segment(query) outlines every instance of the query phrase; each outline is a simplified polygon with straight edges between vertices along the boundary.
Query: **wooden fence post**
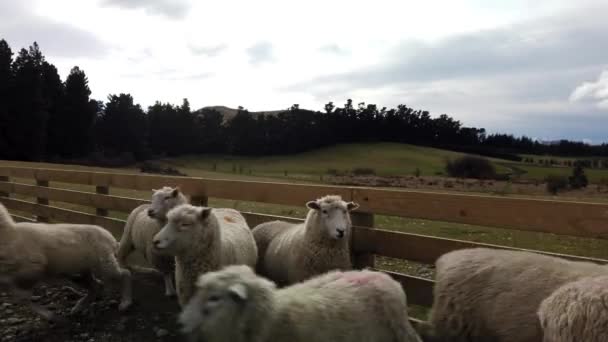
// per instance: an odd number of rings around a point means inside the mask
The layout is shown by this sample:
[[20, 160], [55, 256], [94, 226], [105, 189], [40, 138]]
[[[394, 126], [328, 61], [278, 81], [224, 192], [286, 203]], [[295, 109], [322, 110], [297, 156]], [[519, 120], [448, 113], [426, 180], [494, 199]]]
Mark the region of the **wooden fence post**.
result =
[[[354, 211], [351, 213], [351, 217], [352, 225], [372, 229], [374, 228], [374, 214]], [[361, 269], [367, 267], [371, 268], [375, 267], [375, 255], [372, 253], [366, 253], [358, 254], [353, 252], [354, 258], [353, 262], [356, 269]]]
[[[44, 197], [37, 197], [37, 203], [41, 205], [49, 205], [49, 201], [48, 198]], [[49, 181], [47, 180], [36, 180], [36, 182], [37, 186], [44, 187], [49, 187]], [[45, 216], [37, 215], [35, 219], [39, 222], [49, 222], [49, 218]]]
[[200, 196], [198, 195], [194, 195], [192, 196], [191, 197], [191, 204], [195, 206], [208, 206], [208, 197], [205, 195]]
[[[96, 186], [96, 193], [99, 194], [105, 195], [109, 195], [109, 187], [107, 186]], [[108, 210], [105, 208], [96, 208], [96, 215], [101, 216], [108, 216], [109, 214]]]
[[[0, 176], [0, 181], [3, 182], [10, 182], [10, 180], [8, 176]], [[0, 197], [8, 197], [11, 195], [8, 192], [0, 191]]]

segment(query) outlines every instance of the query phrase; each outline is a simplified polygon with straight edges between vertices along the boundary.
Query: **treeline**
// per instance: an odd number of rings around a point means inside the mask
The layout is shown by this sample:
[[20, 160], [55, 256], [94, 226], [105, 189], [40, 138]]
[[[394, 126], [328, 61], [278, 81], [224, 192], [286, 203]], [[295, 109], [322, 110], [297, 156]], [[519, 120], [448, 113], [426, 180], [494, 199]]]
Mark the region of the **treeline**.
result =
[[0, 159], [40, 161], [86, 160], [98, 163], [113, 161], [124, 163], [160, 155], [176, 156], [185, 154], [220, 153], [253, 155], [289, 154], [340, 143], [387, 141], [439, 147], [497, 157], [520, 160], [516, 153], [526, 153], [574, 156], [608, 155], [608, 145], [594, 146], [577, 142], [563, 141], [556, 145], [544, 145], [525, 137], [518, 138], [511, 135], [487, 135], [484, 128], [466, 127], [446, 114], [433, 118], [428, 111], [415, 110], [404, 105], [389, 109], [371, 104], [359, 103], [356, 107], [350, 99], [341, 107], [329, 102], [322, 111], [301, 110], [297, 104], [277, 114], [269, 115], [253, 115], [240, 106], [234, 118], [226, 122], [221, 113], [213, 109], [192, 110], [186, 98], [181, 105], [158, 102], [144, 110], [129, 94], [109, 95], [105, 102], [92, 99], [87, 77], [79, 67], [74, 67], [64, 82], [53, 65], [46, 60], [36, 43], [14, 55], [6, 41], [0, 39]]

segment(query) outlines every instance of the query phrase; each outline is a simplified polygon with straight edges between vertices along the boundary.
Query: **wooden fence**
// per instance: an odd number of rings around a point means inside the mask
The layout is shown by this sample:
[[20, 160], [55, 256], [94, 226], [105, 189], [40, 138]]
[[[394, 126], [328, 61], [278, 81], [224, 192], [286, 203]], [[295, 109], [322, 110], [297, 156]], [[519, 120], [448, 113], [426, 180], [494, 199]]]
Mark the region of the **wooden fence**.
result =
[[[178, 186], [197, 203], [206, 204], [209, 198], [227, 199], [304, 207], [305, 202], [327, 194], [336, 194], [361, 205], [353, 215], [353, 247], [358, 267], [374, 267], [374, 256], [377, 255], [431, 264], [442, 254], [457, 249], [480, 246], [507, 249], [516, 248], [383, 230], [374, 227], [374, 215], [385, 215], [460, 223], [492, 227], [601, 239], [608, 239], [608, 204], [581, 203], [531, 199], [520, 199], [448, 193], [437, 193], [383, 190], [358, 187], [342, 187], [179, 177], [16, 167], [0, 167], [0, 200], [9, 210], [35, 215], [37, 220], [97, 224], [120, 236], [125, 222], [108, 216], [109, 211], [129, 213], [133, 208], [148, 201], [139, 199], [110, 195], [112, 189], [126, 189], [146, 191], [164, 186]], [[394, 272], [387, 272], [403, 285], [410, 303], [427, 307], [432, 304], [432, 280]], [[252, 227], [258, 223], [279, 218], [294, 221], [302, 221], [300, 219], [245, 212], [245, 216]], [[95, 214], [76, 211], [49, 205], [49, 201], [75, 204], [95, 208]], [[62, 183], [87, 185], [96, 190], [87, 192], [61, 188]], [[541, 252], [570, 259], [608, 263], [608, 260]], [[37, 201], [27, 201], [14, 198], [14, 194], [33, 198]], [[25, 216], [14, 215], [17, 220], [30, 220]]]

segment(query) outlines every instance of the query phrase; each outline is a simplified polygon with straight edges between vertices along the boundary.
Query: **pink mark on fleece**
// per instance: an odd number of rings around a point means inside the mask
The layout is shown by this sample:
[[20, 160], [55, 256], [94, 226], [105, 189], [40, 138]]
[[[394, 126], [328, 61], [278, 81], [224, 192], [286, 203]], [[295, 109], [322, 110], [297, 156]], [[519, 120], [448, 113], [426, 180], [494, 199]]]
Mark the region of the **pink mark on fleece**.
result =
[[341, 278], [351, 283], [361, 285], [377, 281], [377, 282], [381, 282], [384, 278], [384, 274], [373, 272], [344, 272]]

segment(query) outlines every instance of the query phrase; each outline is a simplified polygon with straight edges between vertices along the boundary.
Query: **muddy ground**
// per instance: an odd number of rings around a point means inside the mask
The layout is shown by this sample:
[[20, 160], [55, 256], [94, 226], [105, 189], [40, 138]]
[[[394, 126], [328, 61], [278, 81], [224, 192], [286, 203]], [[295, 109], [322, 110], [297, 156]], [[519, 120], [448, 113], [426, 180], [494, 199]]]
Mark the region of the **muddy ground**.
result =
[[46, 341], [68, 342], [173, 341], [186, 341], [185, 337], [178, 333], [176, 321], [180, 309], [176, 299], [165, 297], [162, 278], [148, 274], [134, 273], [134, 305], [125, 312], [118, 312], [119, 293], [113, 289], [105, 290], [93, 304], [81, 313], [72, 316], [68, 313], [80, 296], [69, 290], [66, 286], [78, 289], [68, 282], [58, 282], [50, 284], [41, 284], [35, 288], [33, 300], [68, 319], [68, 323], [61, 325], [50, 324], [42, 320], [26, 306], [17, 303], [5, 292], [0, 292], [0, 341], [5, 342]]

